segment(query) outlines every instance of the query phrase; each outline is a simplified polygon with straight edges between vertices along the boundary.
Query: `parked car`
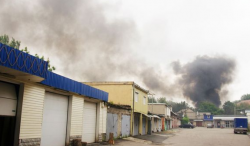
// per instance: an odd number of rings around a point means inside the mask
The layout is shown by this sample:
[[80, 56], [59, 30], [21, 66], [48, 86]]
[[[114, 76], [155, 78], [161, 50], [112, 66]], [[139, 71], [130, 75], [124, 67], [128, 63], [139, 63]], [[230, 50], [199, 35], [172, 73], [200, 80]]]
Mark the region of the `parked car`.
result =
[[207, 124], [207, 128], [213, 128], [215, 126], [212, 124]]
[[183, 124], [178, 127], [182, 128], [194, 128], [194, 125], [190, 124]]

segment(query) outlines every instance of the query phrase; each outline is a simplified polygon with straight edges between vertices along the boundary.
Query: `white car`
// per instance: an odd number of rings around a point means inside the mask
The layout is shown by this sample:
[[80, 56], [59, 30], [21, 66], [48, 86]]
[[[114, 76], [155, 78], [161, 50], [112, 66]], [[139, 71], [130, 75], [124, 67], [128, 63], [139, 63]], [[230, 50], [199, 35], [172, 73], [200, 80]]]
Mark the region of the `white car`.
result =
[[207, 124], [207, 128], [213, 128], [213, 124]]

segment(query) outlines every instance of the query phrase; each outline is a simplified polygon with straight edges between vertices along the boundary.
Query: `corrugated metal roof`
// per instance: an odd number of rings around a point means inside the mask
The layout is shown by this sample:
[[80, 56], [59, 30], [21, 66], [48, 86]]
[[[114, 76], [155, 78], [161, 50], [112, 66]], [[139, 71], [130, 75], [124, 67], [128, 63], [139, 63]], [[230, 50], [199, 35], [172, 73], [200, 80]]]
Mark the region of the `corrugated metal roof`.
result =
[[47, 78], [43, 81], [41, 82], [42, 84], [67, 91], [73, 92], [75, 93], [89, 97], [90, 97], [105, 101], [108, 101], [108, 93], [98, 89], [92, 87], [79, 82], [73, 80], [62, 76], [52, 72], [48, 71], [47, 74]]
[[0, 43], [0, 65], [13, 69], [33, 75], [41, 77], [45, 79], [41, 83], [49, 86], [63, 90], [72, 92], [89, 97], [90, 97], [105, 101], [108, 101], [108, 93], [98, 89], [89, 86], [79, 82], [73, 80], [54, 73], [49, 71], [48, 70], [48, 62], [42, 60], [36, 57], [29, 54], [23, 52], [19, 50]]
[[0, 65], [13, 69], [34, 75], [44, 78], [46, 78], [47, 74], [47, 72], [48, 62], [42, 60], [36, 57], [29, 54], [23, 52], [19, 50], [0, 43]]

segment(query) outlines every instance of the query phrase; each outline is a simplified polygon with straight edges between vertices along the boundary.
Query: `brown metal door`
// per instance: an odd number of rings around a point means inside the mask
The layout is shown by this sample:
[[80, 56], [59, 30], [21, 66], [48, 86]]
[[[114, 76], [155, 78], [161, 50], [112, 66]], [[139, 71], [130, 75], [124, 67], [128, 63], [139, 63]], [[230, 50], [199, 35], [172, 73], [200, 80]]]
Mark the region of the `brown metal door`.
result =
[[202, 121], [196, 121], [196, 126], [198, 127], [202, 127]]

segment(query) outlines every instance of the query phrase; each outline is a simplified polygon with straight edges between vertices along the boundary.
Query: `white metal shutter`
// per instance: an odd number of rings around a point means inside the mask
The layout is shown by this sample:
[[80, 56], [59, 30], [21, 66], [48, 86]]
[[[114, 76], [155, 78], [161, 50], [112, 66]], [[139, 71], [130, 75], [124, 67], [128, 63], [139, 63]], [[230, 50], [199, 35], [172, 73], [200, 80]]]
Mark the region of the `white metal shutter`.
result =
[[65, 146], [66, 133], [68, 109], [68, 98], [67, 96], [46, 92], [44, 101], [43, 120], [42, 127], [42, 131], [41, 146]]
[[15, 116], [16, 114], [17, 98], [15, 86], [12, 84], [11, 84], [0, 82], [0, 115], [7, 116]]
[[84, 142], [86, 142], [90, 143], [95, 142], [96, 125], [96, 103], [86, 102], [85, 100], [84, 104], [83, 119], [83, 123], [82, 140]]

